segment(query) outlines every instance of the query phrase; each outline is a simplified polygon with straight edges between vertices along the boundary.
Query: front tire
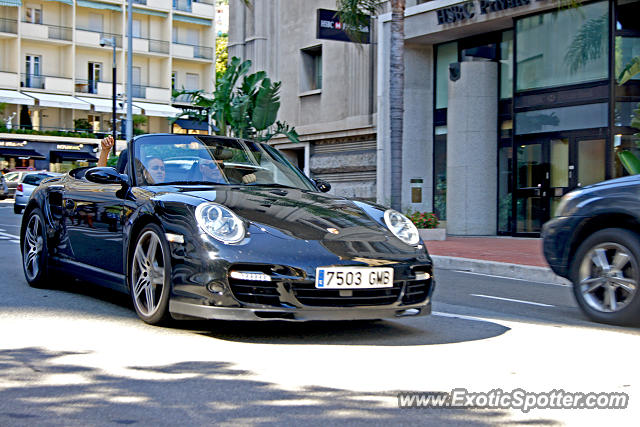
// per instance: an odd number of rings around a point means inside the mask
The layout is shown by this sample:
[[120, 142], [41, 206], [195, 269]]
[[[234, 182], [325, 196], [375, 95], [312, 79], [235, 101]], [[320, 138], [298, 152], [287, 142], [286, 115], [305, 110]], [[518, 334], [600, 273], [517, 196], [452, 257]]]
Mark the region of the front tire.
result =
[[134, 307], [139, 317], [148, 324], [157, 325], [169, 321], [168, 305], [170, 293], [170, 281], [171, 265], [168, 244], [164, 238], [164, 234], [161, 228], [154, 224], [148, 224], [140, 232], [137, 238], [131, 258], [129, 269], [129, 285]]
[[27, 282], [31, 287], [38, 288], [43, 288], [50, 287], [52, 277], [49, 275], [47, 262], [48, 260], [48, 252], [44, 218], [40, 209], [36, 208], [30, 211], [26, 227], [22, 241], [22, 259], [23, 268]]
[[573, 292], [579, 306], [588, 317], [597, 322], [621, 325], [640, 325], [640, 293], [638, 289], [640, 282], [640, 238], [634, 233], [626, 229], [610, 228], [596, 232], [588, 238], [579, 246], [571, 268], [571, 277], [573, 284]]

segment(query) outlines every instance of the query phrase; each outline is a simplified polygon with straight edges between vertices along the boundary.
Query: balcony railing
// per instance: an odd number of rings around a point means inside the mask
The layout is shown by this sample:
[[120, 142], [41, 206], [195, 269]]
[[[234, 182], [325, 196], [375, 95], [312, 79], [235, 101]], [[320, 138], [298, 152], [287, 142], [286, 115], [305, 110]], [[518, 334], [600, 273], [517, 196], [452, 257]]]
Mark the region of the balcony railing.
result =
[[34, 74], [22, 73], [21, 76], [21, 87], [32, 88], [44, 89], [45, 85], [45, 80], [46, 76]]
[[100, 38], [103, 38], [110, 39], [115, 36], [116, 43], [116, 47], [121, 48], [122, 46], [122, 40], [123, 38], [121, 34], [109, 33], [94, 29], [86, 27], [80, 26], [76, 26], [76, 29], [82, 31], [92, 32], [100, 34]]
[[72, 27], [67, 27], [54, 25], [44, 24], [36, 24], [23, 20], [22, 22], [33, 25], [40, 25], [47, 28], [47, 37], [50, 39], [57, 40], [72, 41]]
[[[193, 58], [207, 59], [209, 60], [213, 58], [213, 48], [211, 47], [194, 45], [189, 43], [182, 43], [178, 41], [173, 43], [181, 46], [187, 46], [193, 49]], [[183, 52], [183, 55], [187, 53]], [[180, 53], [177, 54], [180, 56]]]
[[76, 77], [75, 82], [75, 92], [94, 94], [98, 94], [98, 83], [111, 84], [111, 82], [107, 81], [100, 80], [78, 79]]
[[0, 32], [8, 33], [17, 34], [17, 20], [15, 20], [4, 18], [0, 18]]
[[147, 0], [133, 0], [132, 3], [135, 4], [145, 5], [147, 4]]
[[194, 46], [194, 57], [197, 58], [208, 59], [212, 59], [213, 57], [213, 50], [211, 47], [201, 46]]
[[[142, 37], [134, 37], [134, 39], [147, 41], [147, 48], [142, 50], [148, 49], [149, 52], [165, 54], [169, 54], [170, 50], [170, 43], [167, 41], [151, 39], [146, 38]], [[133, 49], [136, 49], [135, 44]]]
[[173, 0], [173, 9], [181, 11], [190, 12], [192, 11], [192, 0]]

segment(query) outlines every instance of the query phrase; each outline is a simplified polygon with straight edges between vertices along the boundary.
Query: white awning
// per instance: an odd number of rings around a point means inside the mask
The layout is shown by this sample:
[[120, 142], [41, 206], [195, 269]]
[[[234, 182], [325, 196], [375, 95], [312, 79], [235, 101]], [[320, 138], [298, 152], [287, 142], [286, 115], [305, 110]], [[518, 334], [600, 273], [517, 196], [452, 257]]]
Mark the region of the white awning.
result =
[[87, 103], [72, 96], [66, 95], [60, 95], [44, 93], [30, 92], [25, 92], [23, 93], [39, 100], [39, 106], [55, 107], [69, 109], [90, 110], [91, 106]]
[[169, 117], [174, 117], [183, 112], [182, 110], [165, 104], [160, 104], [141, 102], [133, 102], [133, 105], [138, 107], [144, 110], [144, 114], [148, 116]]
[[[87, 97], [78, 96], [77, 98], [92, 105], [96, 112], [103, 112], [112, 113], [112, 99], [99, 98]], [[126, 112], [126, 104], [124, 108], [120, 108], [119, 102], [116, 102], [116, 112], [122, 114]], [[133, 105], [132, 110], [133, 114], [140, 114], [142, 113], [141, 109]]]
[[29, 105], [35, 105], [34, 99], [19, 92], [14, 90], [0, 90], [0, 102], [12, 104]]

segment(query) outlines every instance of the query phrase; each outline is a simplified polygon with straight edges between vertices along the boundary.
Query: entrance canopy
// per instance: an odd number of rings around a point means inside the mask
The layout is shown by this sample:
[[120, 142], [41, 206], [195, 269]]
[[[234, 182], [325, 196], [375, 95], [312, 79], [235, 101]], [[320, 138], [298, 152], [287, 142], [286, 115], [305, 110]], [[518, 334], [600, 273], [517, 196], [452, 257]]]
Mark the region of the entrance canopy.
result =
[[174, 117], [182, 112], [182, 110], [165, 104], [159, 104], [143, 102], [133, 102], [133, 106], [136, 106], [144, 110], [144, 114], [148, 116], [167, 117]]
[[39, 106], [44, 106], [71, 109], [90, 110], [90, 104], [72, 96], [32, 92], [24, 92], [25, 94], [39, 100]]
[[[0, 89], [0, 102], [12, 104], [29, 105], [35, 105], [34, 99], [19, 92], [14, 90], [8, 90]], [[2, 5], [1, 1], [0, 5]]]
[[97, 158], [89, 153], [81, 151], [57, 151], [55, 150], [50, 152], [50, 156], [52, 159], [56, 158], [62, 161], [71, 161], [78, 160], [92, 162], [97, 162], [98, 160]]
[[[112, 99], [99, 98], [89, 97], [84, 97], [78, 96], [77, 99], [91, 104], [96, 112], [103, 112], [112, 113]], [[116, 113], [125, 113], [125, 110], [123, 110], [118, 102], [116, 102]], [[141, 114], [142, 110], [134, 105], [132, 109], [133, 114]]]
[[45, 159], [45, 156], [36, 151], [32, 149], [10, 148], [4, 147], [0, 147], [0, 156], [5, 157], [16, 157], [20, 158], [41, 159]]

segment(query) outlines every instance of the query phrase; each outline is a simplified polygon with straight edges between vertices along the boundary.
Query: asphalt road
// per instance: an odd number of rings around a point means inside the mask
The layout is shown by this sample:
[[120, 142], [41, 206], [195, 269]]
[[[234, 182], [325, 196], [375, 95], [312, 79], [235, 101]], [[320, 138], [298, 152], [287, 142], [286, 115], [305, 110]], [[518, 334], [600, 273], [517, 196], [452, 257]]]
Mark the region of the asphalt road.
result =
[[[437, 287], [432, 317], [373, 322], [292, 323], [180, 322], [168, 328], [150, 327], [137, 319], [126, 296], [85, 283], [59, 283], [54, 290], [30, 289], [24, 280], [18, 242], [20, 216], [14, 214], [10, 203], [0, 203], [0, 426], [25, 425], [249, 425], [258, 424], [299, 425], [370, 424], [484, 425], [506, 424], [549, 425], [636, 425], [640, 415], [640, 367], [635, 359], [640, 349], [640, 330], [592, 324], [577, 310], [569, 287], [520, 281], [454, 271], [436, 271]], [[508, 391], [519, 388], [536, 393], [560, 389], [570, 392], [627, 392], [630, 396], [628, 409], [536, 409], [526, 413], [516, 409], [398, 409], [398, 391], [449, 392], [457, 387], [484, 393], [497, 388]]]

